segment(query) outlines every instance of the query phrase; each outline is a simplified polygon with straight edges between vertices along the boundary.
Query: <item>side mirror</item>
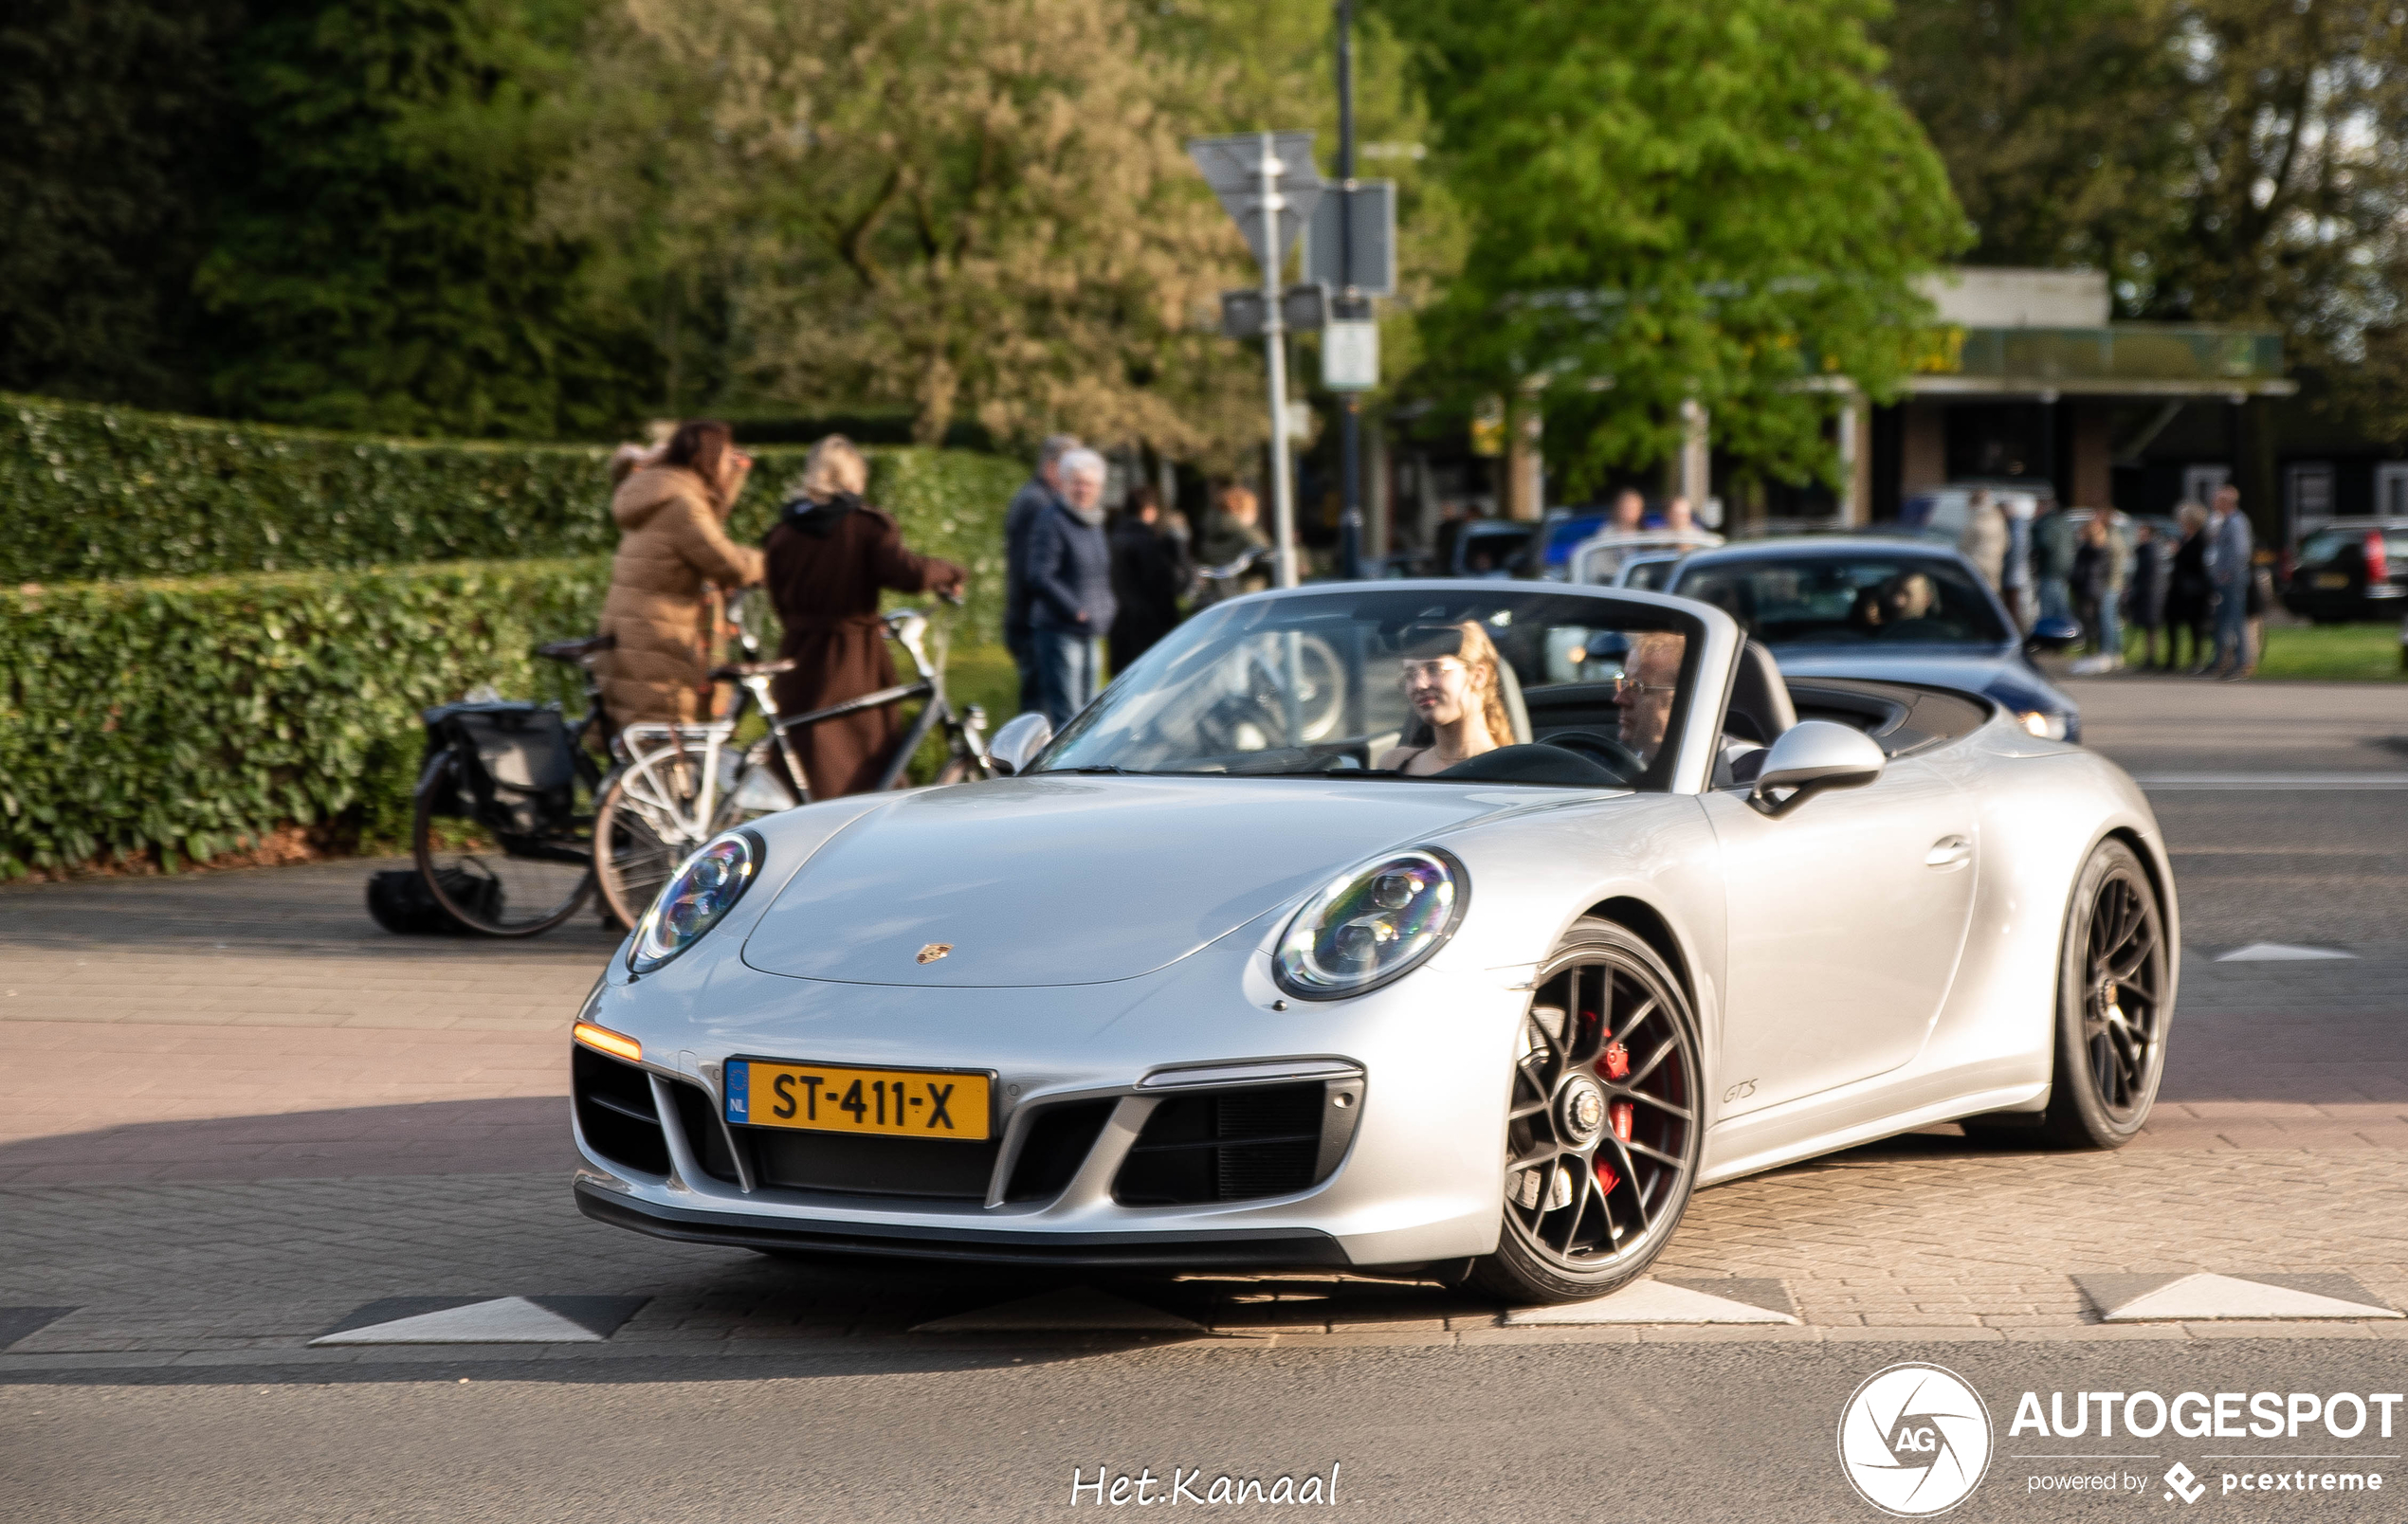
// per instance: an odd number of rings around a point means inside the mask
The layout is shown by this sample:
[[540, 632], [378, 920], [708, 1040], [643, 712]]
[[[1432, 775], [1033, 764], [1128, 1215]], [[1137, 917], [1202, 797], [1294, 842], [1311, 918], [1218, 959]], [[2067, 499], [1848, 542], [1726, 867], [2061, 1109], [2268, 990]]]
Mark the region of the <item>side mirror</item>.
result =
[[2080, 623], [2072, 618], [2061, 616], [2042, 619], [2036, 622], [2024, 643], [2027, 650], [2035, 653], [2063, 651], [2082, 639], [2084, 631]]
[[988, 748], [990, 761], [999, 774], [1013, 775], [1018, 773], [1054, 738], [1050, 721], [1044, 714], [1031, 712], [1022, 714], [1006, 722], [996, 733]]
[[[1765, 756], [1748, 801], [1760, 812], [1778, 819], [1815, 793], [1832, 789], [1861, 787], [1877, 779], [1886, 764], [1885, 753], [1870, 736], [1847, 726], [1828, 721], [1807, 720], [1797, 722], [1775, 740]], [[1776, 802], [1774, 793], [1786, 789], [1787, 796]]]

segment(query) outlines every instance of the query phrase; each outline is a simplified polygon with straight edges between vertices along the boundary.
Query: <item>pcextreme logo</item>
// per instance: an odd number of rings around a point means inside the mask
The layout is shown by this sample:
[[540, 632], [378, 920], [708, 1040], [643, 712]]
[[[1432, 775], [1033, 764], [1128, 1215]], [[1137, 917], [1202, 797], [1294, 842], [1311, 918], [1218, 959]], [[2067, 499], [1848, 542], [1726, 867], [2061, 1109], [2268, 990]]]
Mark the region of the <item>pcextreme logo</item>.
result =
[[1968, 1383], [1947, 1369], [1917, 1361], [1888, 1367], [1862, 1383], [1844, 1406], [1838, 1430], [1838, 1451], [1843, 1470], [1859, 1495], [1879, 1510], [1897, 1516], [1923, 1517], [1946, 1512], [1968, 1497], [1984, 1475], [1992, 1453], [1993, 1432], [1985, 1405]]

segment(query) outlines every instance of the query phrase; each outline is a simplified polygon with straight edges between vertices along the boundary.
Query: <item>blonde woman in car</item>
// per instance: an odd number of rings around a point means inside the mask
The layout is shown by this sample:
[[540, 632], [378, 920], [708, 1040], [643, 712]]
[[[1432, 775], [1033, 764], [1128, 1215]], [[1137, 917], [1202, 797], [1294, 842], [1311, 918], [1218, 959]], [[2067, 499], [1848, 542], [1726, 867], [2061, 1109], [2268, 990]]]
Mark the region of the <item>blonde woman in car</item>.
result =
[[1400, 647], [1402, 680], [1409, 707], [1432, 729], [1432, 741], [1424, 747], [1395, 747], [1377, 758], [1377, 769], [1413, 775], [1430, 775], [1513, 742], [1513, 730], [1502, 696], [1496, 649], [1477, 621], [1456, 625], [1408, 627]]

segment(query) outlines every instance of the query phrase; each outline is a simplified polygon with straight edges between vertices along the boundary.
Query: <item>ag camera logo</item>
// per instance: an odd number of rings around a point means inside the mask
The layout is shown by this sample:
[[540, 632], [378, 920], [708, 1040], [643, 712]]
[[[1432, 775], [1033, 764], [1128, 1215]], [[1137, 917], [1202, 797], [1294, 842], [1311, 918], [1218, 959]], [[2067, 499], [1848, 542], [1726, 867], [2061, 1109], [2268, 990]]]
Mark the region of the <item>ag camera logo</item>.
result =
[[1985, 1404], [1967, 1382], [1943, 1367], [1910, 1361], [1884, 1369], [1861, 1384], [1844, 1406], [1838, 1432], [1838, 1449], [1843, 1470], [1857, 1493], [1877, 1509], [1899, 1517], [1923, 1517], [1946, 1512], [1968, 1497], [1983, 1477], [1992, 1453], [1993, 1433]]

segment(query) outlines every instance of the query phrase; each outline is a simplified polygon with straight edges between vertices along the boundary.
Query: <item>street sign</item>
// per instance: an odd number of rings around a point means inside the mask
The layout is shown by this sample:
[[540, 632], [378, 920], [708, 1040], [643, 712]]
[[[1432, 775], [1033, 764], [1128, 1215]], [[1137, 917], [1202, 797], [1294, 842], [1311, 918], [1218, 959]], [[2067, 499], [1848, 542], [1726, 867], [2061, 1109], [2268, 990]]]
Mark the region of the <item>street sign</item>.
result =
[[[1242, 134], [1189, 139], [1188, 152], [1245, 237], [1258, 261], [1276, 272], [1323, 196], [1324, 187], [1313, 157], [1311, 131]], [[1268, 249], [1264, 244], [1263, 165], [1266, 138], [1276, 166], [1270, 177], [1275, 206], [1278, 245]]]
[[1376, 390], [1379, 382], [1379, 354], [1378, 329], [1376, 320], [1331, 320], [1324, 329], [1322, 346], [1323, 380], [1325, 389], [1338, 391]]
[[[1282, 294], [1280, 304], [1283, 327], [1289, 331], [1323, 329], [1336, 303], [1323, 286], [1314, 282], [1288, 286]], [[1221, 292], [1220, 334], [1226, 337], [1250, 339], [1263, 337], [1267, 330], [1264, 293], [1257, 288]]]
[[[1304, 233], [1304, 267], [1305, 279], [1326, 282], [1334, 291], [1366, 297], [1393, 297], [1396, 287], [1396, 185], [1393, 180], [1359, 180], [1329, 185], [1315, 205]], [[1350, 282], [1341, 264], [1341, 219], [1352, 227], [1351, 267], [1354, 278]]]

